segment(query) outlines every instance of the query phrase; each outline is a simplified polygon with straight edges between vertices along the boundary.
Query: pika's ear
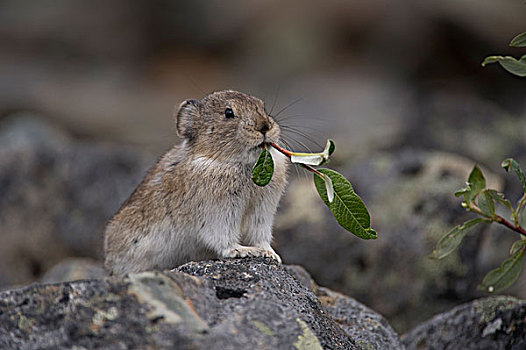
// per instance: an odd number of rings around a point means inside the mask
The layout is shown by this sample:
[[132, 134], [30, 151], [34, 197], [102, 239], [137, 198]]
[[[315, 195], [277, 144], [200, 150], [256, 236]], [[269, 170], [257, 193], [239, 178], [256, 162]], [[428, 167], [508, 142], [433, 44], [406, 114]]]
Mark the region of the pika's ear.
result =
[[181, 137], [190, 139], [194, 137], [196, 132], [195, 127], [196, 122], [199, 113], [198, 108], [199, 101], [195, 100], [186, 100], [180, 104], [174, 115], [175, 119], [176, 127], [178, 135]]

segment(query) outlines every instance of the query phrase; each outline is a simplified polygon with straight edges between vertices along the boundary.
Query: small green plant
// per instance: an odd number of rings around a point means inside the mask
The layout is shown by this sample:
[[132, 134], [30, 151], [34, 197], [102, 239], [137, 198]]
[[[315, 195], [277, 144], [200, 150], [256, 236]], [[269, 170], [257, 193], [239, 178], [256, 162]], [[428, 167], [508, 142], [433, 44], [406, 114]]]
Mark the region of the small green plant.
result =
[[263, 150], [260, 154], [252, 170], [252, 179], [254, 183], [260, 186], [265, 186], [270, 183], [274, 170], [274, 164], [271, 153], [269, 152], [268, 147], [272, 147], [288, 157], [292, 163], [298, 164], [312, 173], [314, 177], [314, 183], [319, 195], [328, 207], [340, 226], [357, 236], [363, 239], [377, 239], [377, 234], [370, 226], [370, 215], [365, 205], [359, 196], [355, 193], [351, 184], [346, 180], [344, 176], [333, 170], [325, 168], [320, 168], [316, 169], [312, 166], [320, 166], [328, 162], [330, 155], [335, 151], [335, 146], [333, 140], [328, 140], [324, 151], [319, 153], [301, 153], [288, 150], [274, 143], [266, 144]]
[[[480, 289], [490, 292], [499, 292], [507, 288], [514, 283], [519, 276], [524, 260], [526, 249], [526, 230], [521, 224], [520, 220], [521, 212], [526, 204], [526, 181], [524, 173], [515, 159], [510, 158], [503, 161], [501, 165], [506, 171], [514, 171], [522, 184], [523, 194], [515, 207], [503, 194], [491, 189], [486, 189], [486, 181], [482, 172], [479, 167], [475, 165], [469, 176], [466, 187], [454, 193], [458, 197], [463, 196], [462, 206], [480, 217], [456, 226], [440, 239], [430, 257], [441, 260], [455, 250], [461, 243], [466, 234], [481, 223], [499, 223], [520, 234], [520, 239], [512, 244], [510, 251], [510, 257], [504, 261], [499, 267], [487, 273], [479, 286]], [[509, 212], [509, 220], [495, 212], [497, 204]]]
[[[486, 57], [482, 63], [482, 66], [486, 66], [487, 64], [494, 63], [498, 62], [504, 69], [513, 74], [522, 77], [526, 77], [526, 55], [523, 55], [520, 59], [516, 59], [510, 56], [490, 56]], [[509, 45], [511, 47], [526, 47], [526, 32], [520, 34], [513, 38]]]

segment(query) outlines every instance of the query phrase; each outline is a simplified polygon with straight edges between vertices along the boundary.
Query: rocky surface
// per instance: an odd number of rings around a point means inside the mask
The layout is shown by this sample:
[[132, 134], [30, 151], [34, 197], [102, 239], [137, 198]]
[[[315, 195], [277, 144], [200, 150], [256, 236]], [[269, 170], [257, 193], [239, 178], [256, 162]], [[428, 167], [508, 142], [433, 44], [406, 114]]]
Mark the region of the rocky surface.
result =
[[306, 350], [337, 349], [416, 349], [463, 349], [523, 349], [526, 345], [526, 302], [510, 297], [495, 297], [476, 300], [438, 315], [414, 328], [403, 336], [401, 340], [382, 316], [353, 299], [317, 285], [302, 267], [291, 265], [278, 265], [272, 259], [257, 258], [253, 259], [230, 259], [187, 263], [171, 271], [153, 271], [129, 275], [51, 284], [37, 284], [0, 293], [0, 349], [7, 349], [233, 349], [283, 349]]
[[[526, 127], [526, 120], [521, 109], [525, 107], [522, 101], [513, 106], [519, 113], [513, 113], [492, 101], [477, 96], [471, 91], [426, 91], [416, 102], [420, 114], [409, 121], [400, 140], [403, 145], [423, 149], [437, 149], [469, 157], [497, 171], [501, 171], [500, 164], [503, 159], [514, 156], [522, 165], [526, 160], [526, 141], [524, 134]], [[509, 93], [514, 94], [516, 90]]]
[[21, 113], [1, 121], [0, 130], [0, 236], [2, 240], [0, 247], [0, 289], [13, 285], [29, 283], [41, 277], [47, 270], [67, 257], [82, 257], [101, 258], [102, 234], [107, 221], [140, 181], [149, 163], [145, 157], [129, 148], [105, 143], [76, 140], [51, 122], [27, 113]]
[[352, 299], [317, 286], [304, 270], [296, 266], [278, 266], [272, 259], [230, 259], [186, 264], [170, 272], [147, 272], [118, 277], [53, 284], [36, 285], [0, 293], [0, 349], [91, 349], [95, 348], [114, 349], [133, 348], [172, 349], [299, 349], [404, 349], [399, 338], [383, 317]]
[[505, 350], [517, 350], [526, 348], [526, 301], [501, 296], [492, 298], [480, 299], [457, 307], [450, 311], [436, 316], [413, 329], [403, 336], [403, 342], [408, 350], [418, 350], [422, 349], [437, 350], [459, 349], [466, 350]]
[[102, 262], [87, 258], [66, 258], [48, 270], [39, 281], [41, 283], [52, 283], [74, 281], [84, 279], [89, 279], [102, 278], [106, 276], [106, 273], [102, 265]]

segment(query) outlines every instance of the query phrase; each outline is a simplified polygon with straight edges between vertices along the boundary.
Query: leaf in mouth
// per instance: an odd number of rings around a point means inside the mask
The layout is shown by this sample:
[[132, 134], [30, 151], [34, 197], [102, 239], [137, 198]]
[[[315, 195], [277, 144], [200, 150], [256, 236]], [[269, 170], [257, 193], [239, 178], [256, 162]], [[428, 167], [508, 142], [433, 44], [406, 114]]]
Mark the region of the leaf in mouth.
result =
[[271, 154], [267, 148], [265, 147], [259, 156], [255, 164], [252, 169], [252, 179], [255, 184], [259, 186], [266, 186], [270, 182], [273, 175], [274, 169], [274, 163]]

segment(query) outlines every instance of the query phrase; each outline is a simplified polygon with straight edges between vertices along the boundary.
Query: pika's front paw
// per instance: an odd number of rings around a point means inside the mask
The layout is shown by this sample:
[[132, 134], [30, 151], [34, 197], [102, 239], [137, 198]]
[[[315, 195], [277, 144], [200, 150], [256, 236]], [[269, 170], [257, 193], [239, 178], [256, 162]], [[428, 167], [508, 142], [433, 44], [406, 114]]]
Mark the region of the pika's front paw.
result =
[[225, 250], [222, 254], [222, 257], [228, 258], [259, 257], [268, 257], [272, 258], [281, 264], [281, 259], [279, 256], [272, 248], [268, 249], [260, 248], [261, 247], [243, 246], [239, 245], [234, 248]]
[[262, 255], [260, 256], [269, 257], [275, 260], [280, 264], [282, 263], [282, 261], [279, 255], [271, 248], [269, 249], [262, 249]]
[[222, 257], [231, 258], [254, 257], [264, 256], [263, 255], [263, 249], [262, 249], [258, 247], [246, 246], [238, 245], [233, 248], [223, 251], [222, 256]]

